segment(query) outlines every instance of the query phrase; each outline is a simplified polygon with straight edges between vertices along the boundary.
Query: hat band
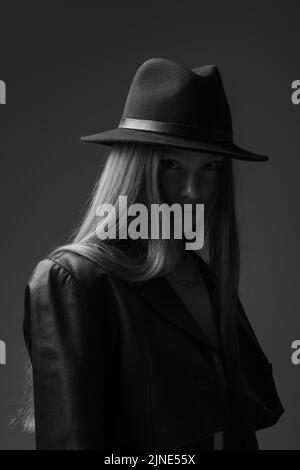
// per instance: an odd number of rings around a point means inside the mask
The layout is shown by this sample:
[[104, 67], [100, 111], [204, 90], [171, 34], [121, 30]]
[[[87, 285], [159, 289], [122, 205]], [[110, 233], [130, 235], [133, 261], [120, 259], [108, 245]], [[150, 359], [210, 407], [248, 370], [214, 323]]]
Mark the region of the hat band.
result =
[[233, 138], [232, 130], [212, 129], [206, 129], [194, 126], [179, 124], [171, 122], [147, 120], [143, 119], [122, 118], [117, 128], [123, 128], [139, 130], [143, 130], [151, 132], [155, 132], [197, 139], [212, 140], [227, 141], [232, 142]]

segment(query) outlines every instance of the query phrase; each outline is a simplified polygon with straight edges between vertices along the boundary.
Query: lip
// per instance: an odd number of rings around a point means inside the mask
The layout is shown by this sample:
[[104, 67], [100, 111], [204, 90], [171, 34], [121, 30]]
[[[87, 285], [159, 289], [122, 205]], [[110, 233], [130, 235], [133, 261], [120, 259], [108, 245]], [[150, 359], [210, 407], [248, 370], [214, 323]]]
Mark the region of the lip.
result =
[[196, 206], [204, 203], [199, 202], [183, 202], [185, 203], [180, 203], [181, 206], [184, 207], [184, 205], [193, 206], [191, 207], [196, 207]]

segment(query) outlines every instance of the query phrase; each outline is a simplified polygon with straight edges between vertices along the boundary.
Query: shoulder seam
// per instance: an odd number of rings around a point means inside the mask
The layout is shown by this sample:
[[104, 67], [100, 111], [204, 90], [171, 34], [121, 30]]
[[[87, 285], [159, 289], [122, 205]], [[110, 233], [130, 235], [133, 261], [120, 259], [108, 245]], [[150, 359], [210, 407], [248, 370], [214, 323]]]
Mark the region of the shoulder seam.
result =
[[75, 275], [67, 268], [62, 264], [54, 258], [49, 257], [45, 258], [51, 261], [55, 264], [62, 268], [63, 268], [63, 270], [69, 274], [71, 278], [75, 281], [79, 288], [80, 287], [81, 287], [79, 282]]

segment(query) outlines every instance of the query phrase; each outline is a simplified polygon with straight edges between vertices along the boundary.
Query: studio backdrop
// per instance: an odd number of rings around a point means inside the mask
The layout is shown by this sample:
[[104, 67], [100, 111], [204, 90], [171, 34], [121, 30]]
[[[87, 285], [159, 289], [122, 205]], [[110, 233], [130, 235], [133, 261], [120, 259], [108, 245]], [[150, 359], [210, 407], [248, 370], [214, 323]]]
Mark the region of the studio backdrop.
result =
[[128, 92], [137, 69], [150, 58], [168, 59], [189, 69], [214, 64], [220, 72], [231, 109], [235, 144], [268, 156], [270, 160], [257, 163], [238, 160], [233, 161], [236, 183], [237, 212], [240, 232], [241, 260], [239, 295], [255, 333], [273, 368], [273, 375], [284, 410], [277, 424], [256, 432], [260, 448], [268, 450], [299, 450], [300, 404], [300, 317], [299, 302], [300, 224], [298, 204], [300, 200], [300, 121], [299, 2], [200, 1], [183, 2], [147, 2], [87, 3], [81, 6], [64, 2], [48, 2], [46, 6], [27, 2], [21, 8], [1, 7], [0, 50], [1, 264], [0, 355], [0, 446], [2, 450], [35, 449], [35, 434], [22, 431], [18, 418], [23, 405], [26, 374], [25, 364], [27, 353], [23, 335], [24, 289], [33, 269], [53, 248], [66, 242], [81, 219], [110, 150], [108, 146], [83, 143], [79, 137], [118, 127]]

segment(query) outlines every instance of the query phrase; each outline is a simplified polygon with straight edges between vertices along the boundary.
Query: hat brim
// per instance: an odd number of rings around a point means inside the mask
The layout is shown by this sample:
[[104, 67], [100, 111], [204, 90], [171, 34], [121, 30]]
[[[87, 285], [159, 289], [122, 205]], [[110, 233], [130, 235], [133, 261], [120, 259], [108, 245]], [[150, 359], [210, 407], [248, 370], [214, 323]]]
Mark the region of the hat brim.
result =
[[147, 131], [121, 128], [117, 128], [82, 137], [81, 136], [81, 141], [85, 142], [102, 144], [111, 146], [117, 143], [123, 142], [159, 144], [164, 145], [177, 147], [194, 151], [210, 152], [225, 155], [237, 160], [250, 161], [265, 161], [270, 160], [268, 156], [261, 154], [254, 153], [242, 148], [231, 142], [225, 142], [207, 141], [191, 139], [183, 137], [166, 134]]

